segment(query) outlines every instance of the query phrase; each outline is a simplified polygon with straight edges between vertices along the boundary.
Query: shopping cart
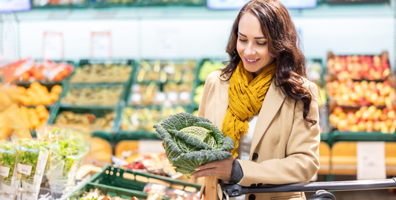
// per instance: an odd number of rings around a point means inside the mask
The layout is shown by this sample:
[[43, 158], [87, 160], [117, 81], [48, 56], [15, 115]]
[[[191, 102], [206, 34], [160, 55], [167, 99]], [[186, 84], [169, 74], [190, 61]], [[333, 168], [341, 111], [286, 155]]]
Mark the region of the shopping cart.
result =
[[259, 193], [267, 193], [290, 192], [317, 192], [307, 200], [336, 200], [335, 196], [331, 193], [326, 191], [342, 191], [365, 190], [372, 190], [379, 189], [396, 188], [396, 178], [391, 178], [393, 179], [373, 180], [344, 181], [321, 182], [303, 183], [281, 185], [254, 185], [250, 187], [243, 187], [239, 185], [235, 184], [229, 185], [225, 184], [221, 184], [222, 189], [223, 193], [223, 199], [227, 200], [231, 197], [239, 196], [244, 194]]

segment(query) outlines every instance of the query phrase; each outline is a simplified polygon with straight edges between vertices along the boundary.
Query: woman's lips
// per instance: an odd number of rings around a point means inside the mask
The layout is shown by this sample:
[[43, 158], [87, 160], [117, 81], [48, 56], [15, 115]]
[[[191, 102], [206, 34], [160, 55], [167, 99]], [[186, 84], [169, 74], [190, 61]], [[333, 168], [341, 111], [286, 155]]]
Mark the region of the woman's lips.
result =
[[260, 59], [254, 60], [256, 61], [251, 62], [247, 59], [244, 57], [245, 61], [249, 64], [253, 64], [257, 63]]

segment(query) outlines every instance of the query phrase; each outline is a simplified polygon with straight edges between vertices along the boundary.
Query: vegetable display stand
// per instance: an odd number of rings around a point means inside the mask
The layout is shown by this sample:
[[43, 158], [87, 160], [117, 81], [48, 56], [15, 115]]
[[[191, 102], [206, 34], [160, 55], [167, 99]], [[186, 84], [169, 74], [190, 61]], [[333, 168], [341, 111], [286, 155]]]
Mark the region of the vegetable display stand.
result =
[[120, 197], [124, 199], [130, 199], [130, 200], [134, 197], [136, 197], [140, 199], [146, 199], [148, 195], [147, 194], [143, 192], [126, 189], [112, 186], [108, 185], [90, 183], [86, 183], [73, 193], [66, 198], [68, 200], [77, 200], [81, 198], [84, 194], [93, 190], [97, 189], [103, 193], [112, 197], [116, 197], [116, 196]]
[[98, 137], [108, 141], [111, 143], [114, 142], [115, 124], [116, 114], [116, 110], [107, 108], [105, 109], [90, 108], [78, 107], [71, 107], [60, 105], [54, 110], [49, 121], [49, 124], [61, 125], [90, 126], [91, 136], [94, 137]]
[[372, 4], [385, 3], [390, 2], [387, 0], [326, 0], [323, 2], [330, 4]]
[[41, 3], [40, 0], [31, 0], [32, 9], [33, 8], [37, 9], [44, 8], [42, 9], [55, 8], [62, 9], [62, 8], [66, 9], [75, 8], [86, 8], [89, 6], [89, 2], [90, 1], [86, 0], [73, 1], [73, 3], [65, 4], [49, 4], [49, 1], [44, 4]]
[[143, 191], [147, 183], [156, 183], [165, 185], [170, 188], [174, 188], [192, 192], [199, 191], [201, 186], [197, 184], [182, 181], [169, 178], [146, 173], [136, 172], [129, 170], [118, 168], [110, 166], [105, 166], [101, 172], [96, 174], [91, 178], [89, 182], [91, 183], [105, 185], [109, 185], [122, 188], [139, 191]]
[[133, 7], [144, 6], [146, 5], [146, 1], [144, 0], [91, 0], [90, 6], [97, 8], [101, 8], [118, 7]]

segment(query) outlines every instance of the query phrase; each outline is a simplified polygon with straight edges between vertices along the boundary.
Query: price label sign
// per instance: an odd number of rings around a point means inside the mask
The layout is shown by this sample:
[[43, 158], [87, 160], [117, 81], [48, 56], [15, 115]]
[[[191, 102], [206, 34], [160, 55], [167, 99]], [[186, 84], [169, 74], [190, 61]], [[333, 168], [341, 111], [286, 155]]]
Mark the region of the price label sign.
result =
[[17, 168], [18, 172], [22, 174], [29, 175], [31, 174], [32, 166], [29, 165], [19, 164], [18, 163]]
[[111, 32], [107, 31], [103, 31], [105, 32], [92, 32], [91, 35], [91, 58], [108, 59], [110, 59], [112, 56], [112, 47]]
[[386, 179], [385, 153], [385, 142], [357, 142], [357, 179], [359, 180], [382, 179]]
[[46, 32], [44, 33], [43, 44], [43, 59], [58, 60], [63, 60], [64, 54], [64, 46], [63, 33], [59, 32]]
[[9, 167], [0, 166], [0, 176], [7, 177], [8, 177], [10, 169]]

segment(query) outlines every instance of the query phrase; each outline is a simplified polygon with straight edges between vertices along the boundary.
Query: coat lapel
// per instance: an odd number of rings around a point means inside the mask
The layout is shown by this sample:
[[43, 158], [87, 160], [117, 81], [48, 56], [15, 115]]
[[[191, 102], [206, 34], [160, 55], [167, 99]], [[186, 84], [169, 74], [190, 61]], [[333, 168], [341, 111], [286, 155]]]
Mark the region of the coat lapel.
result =
[[250, 155], [251, 155], [261, 139], [268, 128], [273, 119], [283, 103], [285, 99], [285, 95], [282, 93], [281, 89], [275, 86], [274, 80], [273, 80], [263, 102], [262, 107], [259, 113], [256, 126], [254, 130], [253, 138], [252, 139], [252, 143], [250, 151]]

